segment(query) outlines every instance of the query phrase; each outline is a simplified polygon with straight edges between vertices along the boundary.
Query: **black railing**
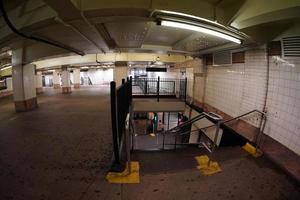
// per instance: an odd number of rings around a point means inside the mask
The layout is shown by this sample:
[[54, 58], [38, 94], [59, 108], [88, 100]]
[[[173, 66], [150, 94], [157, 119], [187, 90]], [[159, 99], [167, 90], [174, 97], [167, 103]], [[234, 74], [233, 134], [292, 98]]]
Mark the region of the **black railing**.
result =
[[114, 155], [114, 159], [111, 171], [117, 172], [121, 172], [125, 169], [126, 159], [124, 140], [125, 133], [126, 129], [126, 119], [129, 112], [130, 107], [132, 100], [132, 91], [131, 87], [132, 79], [127, 79], [126, 82], [124, 78], [122, 81], [122, 85], [116, 88], [116, 84], [114, 81], [110, 83], [111, 93], [111, 111], [112, 131], [113, 141]]
[[157, 77], [159, 78], [137, 78], [133, 79], [132, 84], [132, 93], [135, 97], [139, 96], [146, 97], [153, 96], [157, 96], [157, 97], [159, 101], [159, 97], [170, 96], [176, 97], [176, 96], [184, 100], [186, 99], [187, 83], [187, 79], [173, 79], [163, 78]]
[[89, 85], [93, 85], [92, 81], [91, 80], [89, 76], [88, 79], [88, 83]]

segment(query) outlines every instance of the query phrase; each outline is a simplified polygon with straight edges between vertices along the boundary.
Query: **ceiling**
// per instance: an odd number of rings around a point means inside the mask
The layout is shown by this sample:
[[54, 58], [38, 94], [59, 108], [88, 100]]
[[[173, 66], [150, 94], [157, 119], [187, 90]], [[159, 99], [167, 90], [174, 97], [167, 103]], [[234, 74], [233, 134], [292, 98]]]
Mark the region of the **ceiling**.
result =
[[[54, 56], [71, 53], [69, 49], [74, 49], [84, 54], [95, 53], [126, 52], [136, 52], [170, 54], [178, 54], [196, 56], [209, 49], [221, 47], [231, 42], [207, 34], [181, 29], [161, 26], [157, 25], [157, 18], [167, 15], [160, 10], [166, 10], [179, 12], [197, 16], [214, 22], [219, 22], [216, 26], [222, 29], [237, 32], [244, 32], [244, 44], [251, 43], [262, 43], [273, 39], [283, 32], [299, 22], [299, 16], [295, 14], [300, 12], [300, 0], [275, 0], [271, 1], [249, 0], [132, 0], [32, 0], [3, 0], [4, 7], [11, 22], [20, 32], [62, 45], [67, 49], [62, 49], [31, 40], [25, 39], [14, 34], [6, 24], [1, 16], [0, 21], [0, 49], [14, 49], [26, 46], [28, 54], [26, 58], [28, 62]], [[281, 29], [277, 29], [278, 24], [282, 24]], [[267, 30], [273, 30], [271, 34], [267, 34]], [[230, 28], [231, 24], [235, 29]]]

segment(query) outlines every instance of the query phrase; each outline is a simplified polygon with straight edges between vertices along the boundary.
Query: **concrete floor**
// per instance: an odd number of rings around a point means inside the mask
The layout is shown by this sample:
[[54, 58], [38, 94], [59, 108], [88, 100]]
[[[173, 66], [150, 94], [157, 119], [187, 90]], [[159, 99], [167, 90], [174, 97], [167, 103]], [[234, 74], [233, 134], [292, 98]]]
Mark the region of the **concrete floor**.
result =
[[39, 109], [30, 112], [15, 114], [12, 98], [0, 99], [0, 199], [27, 199], [33, 200], [38, 199], [69, 200], [124, 199], [128, 200], [165, 199], [266, 199], [299, 199], [299, 187], [282, 172], [276, 168], [273, 164], [264, 158], [254, 159], [238, 147], [218, 149], [212, 158], [221, 164], [222, 172], [208, 177], [202, 176], [196, 168], [195, 155], [207, 154], [205, 150], [193, 149], [159, 152], [137, 152], [133, 154], [134, 159], [140, 161], [141, 169], [141, 184], [127, 185], [110, 184], [105, 181], [105, 175], [109, 167], [112, 154], [110, 124], [109, 99], [109, 87], [101, 87], [85, 88], [75, 91], [69, 95], [62, 95], [59, 90], [47, 89], [45, 93], [38, 97]]

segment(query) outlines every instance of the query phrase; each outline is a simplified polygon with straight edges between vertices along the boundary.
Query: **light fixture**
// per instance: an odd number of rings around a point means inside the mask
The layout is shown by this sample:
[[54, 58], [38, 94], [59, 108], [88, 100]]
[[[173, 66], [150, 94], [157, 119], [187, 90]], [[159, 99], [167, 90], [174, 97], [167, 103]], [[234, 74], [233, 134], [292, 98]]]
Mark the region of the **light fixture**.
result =
[[190, 18], [203, 21], [216, 24], [221, 25], [217, 23], [217, 22], [203, 18], [197, 16], [191, 15], [184, 13], [172, 11], [162, 10], [158, 10], [158, 12], [165, 13], [165, 14], [169, 14], [178, 16]]
[[178, 28], [190, 30], [207, 34], [218, 37], [234, 42], [238, 44], [241, 44], [241, 40], [226, 34], [216, 31], [202, 27], [188, 24], [184, 23], [176, 22], [172, 21], [162, 20], [161, 23], [162, 26], [164, 26]]
[[8, 67], [1, 68], [0, 71], [1, 71], [12, 68], [12, 66], [6, 66]]

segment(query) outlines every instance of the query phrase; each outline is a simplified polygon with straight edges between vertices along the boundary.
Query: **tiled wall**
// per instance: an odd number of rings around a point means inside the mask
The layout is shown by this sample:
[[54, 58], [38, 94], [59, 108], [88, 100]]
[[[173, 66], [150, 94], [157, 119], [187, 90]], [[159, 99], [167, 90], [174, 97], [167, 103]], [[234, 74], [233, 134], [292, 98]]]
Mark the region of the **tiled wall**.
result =
[[[251, 50], [245, 53], [245, 64], [234, 64], [229, 66], [219, 67], [208, 66], [204, 102], [234, 117], [254, 109], [262, 110], [265, 102], [267, 77], [267, 61], [266, 52], [264, 48]], [[300, 58], [294, 59], [280, 59], [277, 57], [269, 57], [270, 71], [267, 103], [268, 119], [265, 132], [272, 137], [295, 152], [300, 155], [300, 126], [299, 122], [300, 112]], [[248, 122], [256, 126], [260, 123], [257, 114], [247, 118]]]
[[269, 88], [267, 104], [268, 116], [268, 122], [266, 128], [266, 133], [295, 152], [300, 155], [300, 96], [300, 58], [288, 59], [282, 59], [278, 57], [270, 57], [270, 71]]
[[198, 102], [201, 102], [202, 104], [204, 95], [205, 79], [204, 74], [199, 74], [201, 75], [195, 76], [194, 81], [195, 87], [194, 85], [194, 90], [193, 94], [194, 94], [193, 98]]
[[[256, 49], [245, 52], [245, 63], [239, 64], [235, 64], [228, 66], [216, 66], [218, 67], [208, 66], [206, 85], [205, 102], [234, 117], [255, 109], [262, 110], [264, 104], [266, 88], [266, 81], [267, 63], [266, 54], [264, 49]], [[248, 117], [247, 121], [257, 126], [259, 122], [257, 115], [253, 115]]]

